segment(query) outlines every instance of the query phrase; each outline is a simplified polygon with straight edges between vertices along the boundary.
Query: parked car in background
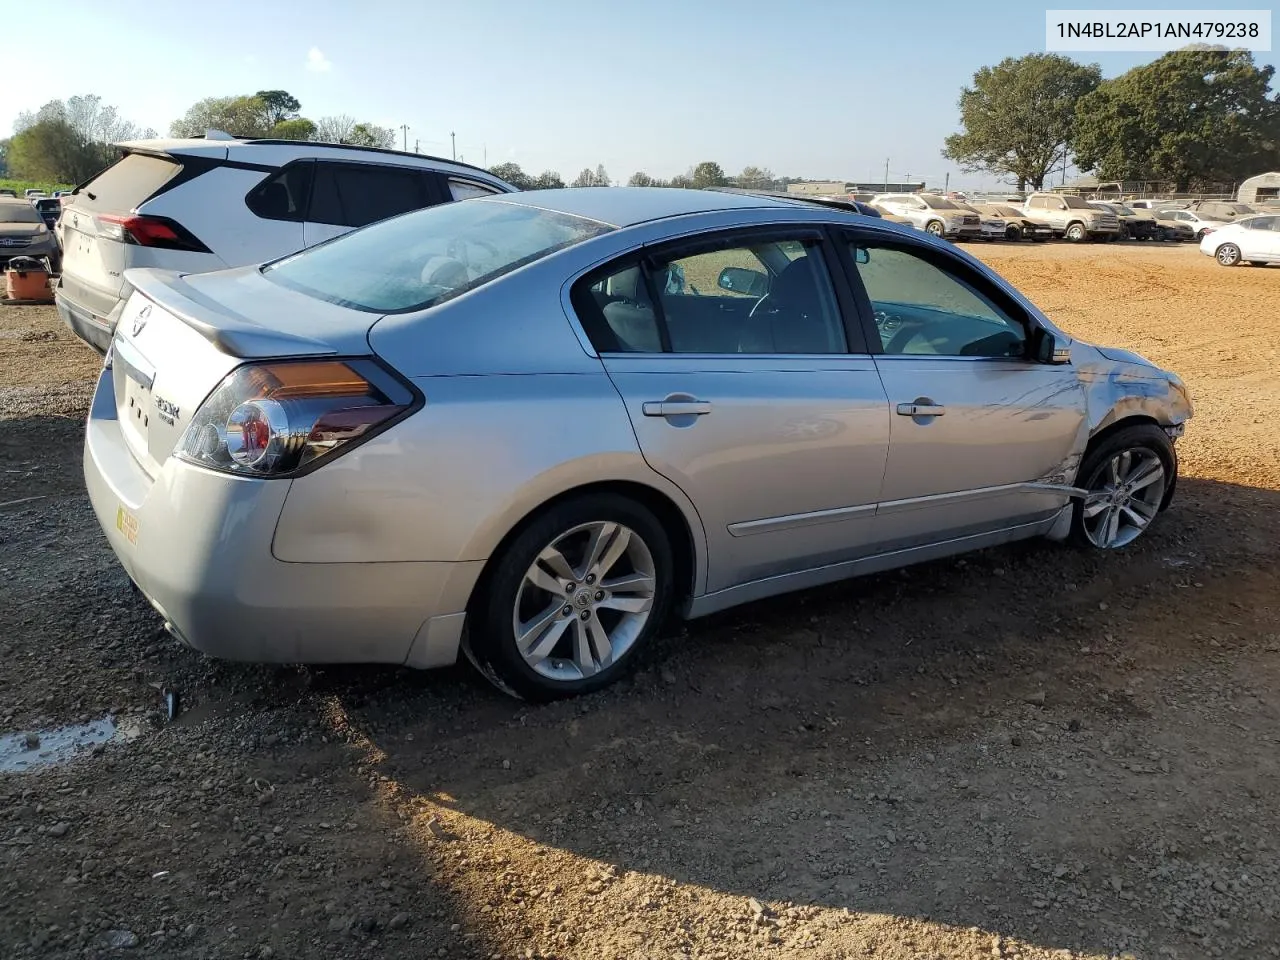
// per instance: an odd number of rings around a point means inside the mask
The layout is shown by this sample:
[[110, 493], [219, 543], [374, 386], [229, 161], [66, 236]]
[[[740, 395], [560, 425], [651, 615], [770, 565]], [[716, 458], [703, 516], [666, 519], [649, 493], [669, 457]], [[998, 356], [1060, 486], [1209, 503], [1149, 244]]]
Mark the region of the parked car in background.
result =
[[1095, 200], [1087, 202], [1100, 209], [1108, 210], [1116, 215], [1119, 221], [1119, 238], [1141, 240], [1163, 239], [1163, 231], [1152, 212], [1145, 210], [1136, 210], [1121, 203]]
[[1280, 262], [1280, 214], [1260, 214], [1241, 218], [1223, 227], [1210, 232], [1202, 237], [1200, 243], [1201, 252], [1215, 258], [1222, 266], [1234, 266], [1244, 263], [1256, 266]]
[[17, 198], [17, 194], [16, 191], [10, 188], [0, 188], [0, 197], [4, 197]]
[[1031, 218], [1022, 211], [1006, 202], [983, 201], [973, 203], [984, 217], [997, 219], [1003, 224], [1004, 239], [1014, 241], [1021, 240], [1046, 241], [1052, 238], [1054, 232], [1048, 222]]
[[868, 203], [868, 206], [875, 210], [879, 216], [889, 222], [896, 223], [901, 225], [914, 227], [914, 223], [910, 218], [894, 213], [886, 208], [873, 203]]
[[53, 233], [30, 201], [16, 198], [0, 198], [0, 269], [7, 268], [10, 260], [18, 256], [41, 258], [47, 258], [52, 272], [57, 272], [60, 259], [58, 245]]
[[32, 201], [39, 198], [46, 197], [47, 193], [43, 190], [36, 188], [29, 188], [24, 191], [24, 198], [30, 201]]
[[933, 236], [951, 239], [978, 239], [982, 234], [981, 218], [975, 213], [963, 210], [954, 202], [933, 194], [900, 193], [879, 194], [871, 200], [875, 206], [910, 220], [915, 227]]
[[992, 214], [985, 212], [966, 201], [953, 199], [952, 202], [963, 211], [977, 215], [980, 219], [981, 239], [988, 241], [1002, 241], [1006, 239], [1006, 227], [1002, 219]]
[[1164, 232], [1165, 239], [1180, 242], [1192, 242], [1197, 239], [1196, 232], [1191, 223], [1183, 219], [1179, 219], [1177, 215], [1180, 211], [1176, 210], [1164, 210], [1158, 209], [1152, 212], [1156, 220]]
[[63, 273], [54, 290], [58, 310], [73, 332], [103, 352], [130, 292], [124, 273], [135, 267], [156, 267], [196, 273], [273, 259], [322, 242], [369, 223], [415, 209], [469, 197], [509, 192], [516, 189], [480, 168], [413, 153], [302, 141], [234, 138], [217, 133], [209, 138], [141, 140], [122, 144], [123, 158], [74, 192], [62, 216]]
[[1168, 222], [1168, 218], [1180, 223], [1185, 224], [1191, 228], [1192, 239], [1197, 240], [1203, 239], [1204, 235], [1227, 225], [1225, 221], [1215, 220], [1193, 211], [1181, 209], [1177, 210], [1163, 210], [1157, 211], [1157, 216], [1161, 221]]
[[1248, 204], [1227, 200], [1193, 200], [1184, 208], [1208, 219], [1228, 223], [1239, 217], [1248, 216], [1258, 212]]
[[1022, 208], [1027, 215], [1048, 222], [1056, 235], [1072, 242], [1088, 240], [1103, 241], [1115, 239], [1119, 234], [1119, 218], [1112, 212], [1095, 207], [1078, 196], [1049, 193], [1034, 193], [1029, 196]]
[[59, 198], [50, 197], [36, 198], [33, 204], [43, 220], [50, 230], [54, 230], [62, 212], [63, 206]]
[[92, 507], [117, 557], [177, 638], [216, 657], [269, 662], [388, 662], [420, 668], [453, 665], [463, 651], [500, 690], [541, 701], [602, 688], [631, 670], [672, 611], [694, 618], [763, 597], [1038, 535], [1110, 552], [1135, 542], [1171, 502], [1178, 466], [1174, 443], [1193, 413], [1181, 380], [1130, 352], [1075, 341], [980, 260], [931, 236], [832, 206], [704, 190], [617, 188], [512, 193], [414, 211], [268, 264], [193, 276], [137, 269], [86, 419], [84, 473]]

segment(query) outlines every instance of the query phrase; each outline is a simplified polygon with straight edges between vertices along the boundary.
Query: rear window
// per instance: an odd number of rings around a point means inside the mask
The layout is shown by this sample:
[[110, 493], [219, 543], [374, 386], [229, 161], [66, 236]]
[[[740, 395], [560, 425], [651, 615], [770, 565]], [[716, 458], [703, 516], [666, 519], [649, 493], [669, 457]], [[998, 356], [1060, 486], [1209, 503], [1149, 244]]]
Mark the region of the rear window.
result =
[[519, 204], [478, 199], [472, 202], [449, 203], [412, 212], [366, 227], [262, 268], [266, 278], [322, 300], [365, 311], [381, 313], [406, 312], [436, 305], [564, 248], [612, 231], [614, 227], [587, 219]]
[[10, 203], [0, 203], [0, 222], [11, 223], [38, 223], [42, 221], [36, 208], [28, 202]]
[[103, 211], [124, 212], [131, 210], [151, 196], [182, 170], [182, 165], [171, 158], [137, 154], [128, 154], [98, 175], [75, 194], [75, 203], [77, 207]]

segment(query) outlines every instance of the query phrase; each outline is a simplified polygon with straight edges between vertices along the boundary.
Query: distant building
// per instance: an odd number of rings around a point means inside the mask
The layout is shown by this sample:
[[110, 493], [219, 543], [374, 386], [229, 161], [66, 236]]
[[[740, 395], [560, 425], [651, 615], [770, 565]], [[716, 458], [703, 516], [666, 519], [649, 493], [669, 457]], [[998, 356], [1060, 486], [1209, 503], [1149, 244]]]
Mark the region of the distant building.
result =
[[1245, 203], [1255, 203], [1280, 197], [1280, 172], [1268, 172], [1247, 179], [1240, 184], [1237, 197], [1238, 202]]
[[812, 182], [791, 183], [786, 186], [787, 193], [799, 195], [838, 196], [853, 194], [904, 193], [923, 191], [925, 186], [924, 182], [909, 183], [891, 182], [887, 184], [882, 182], [810, 181]]

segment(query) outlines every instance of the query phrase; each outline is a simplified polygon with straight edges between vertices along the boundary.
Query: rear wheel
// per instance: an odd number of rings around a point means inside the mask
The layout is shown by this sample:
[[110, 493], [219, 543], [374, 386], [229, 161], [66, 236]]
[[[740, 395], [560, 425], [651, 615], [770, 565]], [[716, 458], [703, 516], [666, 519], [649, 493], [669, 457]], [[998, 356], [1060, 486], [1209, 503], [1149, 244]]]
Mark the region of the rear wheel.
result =
[[1078, 545], [1106, 550], [1124, 548], [1144, 533], [1166, 503], [1166, 498], [1176, 479], [1177, 462], [1172, 443], [1162, 429], [1152, 424], [1140, 424], [1117, 431], [1088, 452], [1082, 463], [1077, 484], [1089, 493], [1073, 505], [1071, 538]]
[[650, 511], [633, 501], [615, 494], [592, 494], [559, 503], [529, 523], [498, 555], [470, 609], [466, 650], [473, 663], [498, 689], [523, 699], [546, 701], [591, 692], [614, 682], [634, 667], [644, 646], [651, 641], [669, 611], [673, 590], [673, 555], [668, 535]]
[[1215, 258], [1220, 265], [1230, 267], [1238, 265], [1241, 261], [1241, 251], [1237, 245], [1230, 243], [1225, 243], [1219, 246], [1215, 254]]

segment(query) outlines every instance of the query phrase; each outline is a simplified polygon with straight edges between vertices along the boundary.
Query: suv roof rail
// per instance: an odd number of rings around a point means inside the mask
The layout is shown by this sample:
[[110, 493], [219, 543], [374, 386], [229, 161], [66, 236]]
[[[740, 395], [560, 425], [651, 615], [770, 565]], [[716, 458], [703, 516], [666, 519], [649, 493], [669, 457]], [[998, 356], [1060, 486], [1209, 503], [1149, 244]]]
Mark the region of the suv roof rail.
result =
[[840, 208], [856, 213], [862, 213], [857, 201], [846, 200], [841, 198], [814, 195], [792, 194], [780, 191], [761, 189], [752, 189], [732, 187], [707, 187], [712, 191], [774, 198]]
[[353, 144], [335, 143], [328, 141], [304, 141], [284, 139], [251, 137], [242, 139], [248, 143], [271, 145], [284, 145], [308, 143], [317, 146], [324, 146], [394, 156], [417, 158], [423, 160], [450, 164], [484, 173], [495, 179], [501, 179], [482, 167], [461, 161], [416, 152]]

